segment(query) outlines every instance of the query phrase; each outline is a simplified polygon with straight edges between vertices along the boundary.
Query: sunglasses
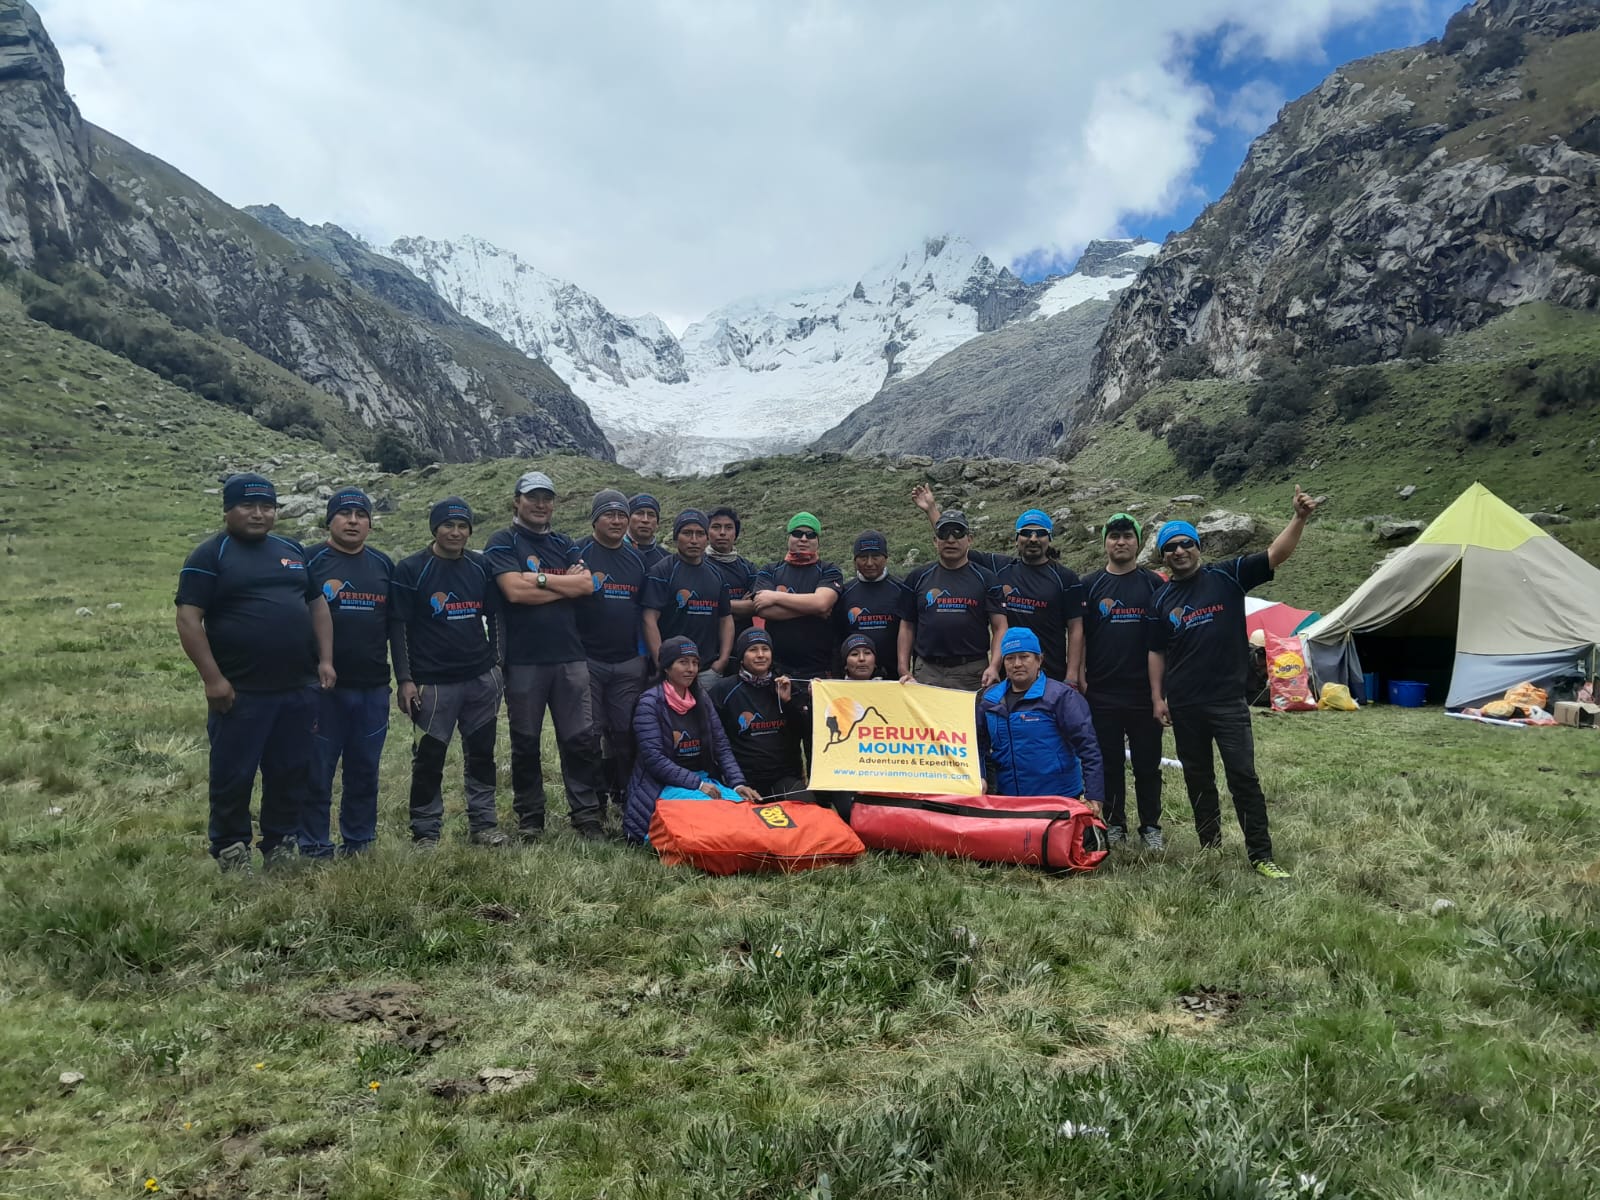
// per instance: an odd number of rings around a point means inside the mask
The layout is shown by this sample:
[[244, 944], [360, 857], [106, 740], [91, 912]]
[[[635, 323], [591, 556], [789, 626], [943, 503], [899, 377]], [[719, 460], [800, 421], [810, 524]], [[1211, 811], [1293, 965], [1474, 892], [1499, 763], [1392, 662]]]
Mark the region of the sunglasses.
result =
[[1184, 538], [1174, 538], [1165, 543], [1162, 549], [1163, 554], [1174, 551], [1191, 550], [1197, 548], [1197, 543], [1190, 539]]
[[1050, 532], [1041, 528], [1031, 527], [1018, 530], [1018, 537], [1028, 539], [1043, 539], [1048, 540], [1051, 536]]
[[947, 541], [959, 540], [970, 535], [970, 531], [963, 529], [951, 528], [947, 528], [936, 531], [936, 540]]
[[809, 529], [801, 528], [790, 532], [789, 536], [806, 540], [816, 540], [820, 535], [815, 531]]

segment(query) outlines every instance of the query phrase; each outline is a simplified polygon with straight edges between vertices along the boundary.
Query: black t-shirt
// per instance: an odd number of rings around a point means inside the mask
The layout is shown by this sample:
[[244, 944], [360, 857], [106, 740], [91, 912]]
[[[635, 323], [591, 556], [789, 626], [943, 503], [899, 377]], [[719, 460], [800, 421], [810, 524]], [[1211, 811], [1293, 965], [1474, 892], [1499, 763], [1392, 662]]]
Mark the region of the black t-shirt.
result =
[[[838, 642], [831, 618], [813, 616], [775, 617], [769, 613], [765, 618], [765, 627], [773, 642], [774, 657], [779, 671], [798, 679], [825, 677], [831, 672]], [[769, 590], [799, 594], [810, 594], [827, 589], [840, 592], [843, 587], [842, 574], [834, 564], [825, 561], [798, 567], [783, 560], [768, 564], [758, 573], [751, 591]]]
[[874, 644], [878, 666], [886, 677], [894, 677], [897, 671], [898, 632], [910, 601], [911, 593], [903, 582], [886, 573], [882, 578], [869, 582], [856, 578], [846, 583], [833, 612], [836, 638], [840, 644], [845, 638], [858, 633], [870, 637]]
[[430, 546], [401, 561], [395, 568], [391, 594], [395, 620], [403, 624], [411, 679], [418, 684], [441, 684], [465, 682], [477, 678], [496, 664], [495, 628], [503, 606], [491, 569], [478, 552], [467, 550], [459, 560], [435, 556]]
[[1167, 701], [1174, 706], [1242, 698], [1246, 685], [1248, 642], [1244, 596], [1247, 591], [1274, 578], [1266, 552], [1259, 552], [1202, 568], [1186, 581], [1171, 580], [1156, 592], [1146, 619], [1150, 650], [1166, 654], [1165, 683]]
[[1167, 583], [1160, 575], [1142, 567], [1117, 575], [1102, 568], [1084, 580], [1087, 599], [1085, 622], [1085, 660], [1089, 702], [1096, 707], [1129, 707], [1148, 709], [1151, 702], [1148, 671], [1148, 637], [1145, 622], [1153, 595]]
[[653, 573], [660, 564], [666, 560], [673, 557], [672, 553], [658, 541], [654, 542], [649, 547], [641, 547], [634, 543], [631, 538], [625, 535], [625, 540], [624, 544], [635, 550], [641, 557], [645, 564], [647, 573]]
[[[728, 586], [730, 602], [748, 599], [757, 570], [753, 562], [740, 556], [734, 562], [723, 562], [707, 555], [706, 561], [721, 573]], [[735, 636], [753, 625], [752, 617], [735, 615]]]
[[661, 639], [682, 635], [694, 641], [700, 650], [702, 667], [709, 667], [716, 659], [720, 650], [721, 619], [730, 614], [727, 586], [720, 572], [705, 561], [692, 565], [674, 555], [666, 558], [648, 576], [644, 590], [643, 607], [659, 612], [658, 629]]
[[333, 660], [339, 688], [375, 688], [387, 685], [390, 678], [388, 651], [390, 588], [395, 566], [388, 556], [367, 546], [352, 556], [324, 542], [309, 548], [307, 567], [328, 604], [332, 618], [334, 639]]
[[1051, 560], [1034, 566], [1008, 555], [973, 552], [968, 556], [980, 566], [993, 572], [999, 587], [999, 601], [1011, 628], [1030, 628], [1041, 642], [1043, 674], [1064, 682], [1067, 668], [1067, 644], [1068, 622], [1084, 617], [1085, 590], [1076, 572]]
[[611, 550], [591, 537], [579, 545], [578, 550], [584, 562], [594, 574], [596, 589], [592, 599], [578, 604], [578, 627], [587, 657], [598, 662], [617, 663], [633, 659], [645, 653], [640, 624], [640, 616], [647, 573], [642, 557], [627, 543]]
[[[578, 631], [578, 607], [588, 601], [586, 597], [557, 599], [541, 605], [505, 603], [502, 610], [507, 636], [507, 663], [516, 665], [551, 664], [579, 661], [587, 657]], [[537, 533], [515, 524], [490, 536], [482, 554], [494, 575], [523, 572], [563, 575], [581, 562], [577, 548], [569, 538], [553, 531]]]
[[905, 579], [910, 597], [905, 619], [915, 626], [914, 652], [918, 658], [973, 658], [990, 654], [990, 615], [1002, 612], [999, 599], [999, 586], [992, 573], [970, 561], [957, 570], [949, 570], [936, 561], [918, 569]]
[[803, 775], [798, 734], [779, 699], [774, 685], [756, 686], [734, 675], [721, 679], [711, 687], [710, 694], [737, 761], [748, 782], [765, 784], [786, 776]]
[[316, 681], [316, 643], [308, 604], [322, 593], [306, 567], [306, 556], [299, 543], [270, 534], [258, 541], [249, 541], [218, 532], [190, 552], [181, 571], [174, 602], [203, 609], [206, 639], [219, 669], [237, 691], [280, 691], [309, 685]]
[[678, 765], [692, 772], [703, 772], [714, 777], [718, 772], [714, 748], [705, 722], [716, 718], [707, 711], [703, 690], [695, 708], [680, 715], [663, 702], [661, 708], [669, 733], [666, 749], [668, 756]]

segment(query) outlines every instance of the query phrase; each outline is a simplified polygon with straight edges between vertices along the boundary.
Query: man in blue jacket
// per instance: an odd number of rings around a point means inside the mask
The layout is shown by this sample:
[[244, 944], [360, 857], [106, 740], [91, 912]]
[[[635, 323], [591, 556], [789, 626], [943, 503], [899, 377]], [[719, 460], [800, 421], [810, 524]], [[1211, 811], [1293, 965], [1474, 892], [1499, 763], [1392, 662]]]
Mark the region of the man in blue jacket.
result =
[[991, 792], [1002, 795], [1084, 797], [1098, 816], [1105, 791], [1101, 753], [1086, 700], [1068, 685], [1043, 676], [1040, 640], [1030, 628], [1007, 629], [1000, 648], [1006, 678], [980, 693], [977, 703], [977, 737]]

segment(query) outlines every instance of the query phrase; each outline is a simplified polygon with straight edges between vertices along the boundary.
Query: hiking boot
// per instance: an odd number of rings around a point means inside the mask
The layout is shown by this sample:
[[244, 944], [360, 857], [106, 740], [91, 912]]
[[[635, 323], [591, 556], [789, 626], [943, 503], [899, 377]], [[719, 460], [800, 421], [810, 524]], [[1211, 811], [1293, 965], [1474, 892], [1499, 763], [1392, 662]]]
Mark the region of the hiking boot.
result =
[[253, 875], [251, 850], [247, 843], [240, 842], [228, 845], [219, 851], [216, 858], [220, 872], [224, 874], [236, 873], [248, 876]]
[[292, 868], [298, 864], [299, 854], [297, 845], [289, 842], [284, 842], [276, 846], [271, 850], [264, 853], [263, 869], [269, 872], [286, 870]]
[[574, 831], [578, 838], [585, 841], [594, 842], [606, 840], [605, 832], [599, 824], [586, 823], [574, 827]]
[[422, 853], [433, 853], [439, 849], [440, 839], [436, 836], [427, 836], [413, 838], [413, 850]]
[[513, 836], [515, 842], [522, 845], [535, 845], [541, 841], [545, 832], [543, 826], [519, 826]]
[[1253, 870], [1259, 875], [1265, 878], [1275, 880], [1283, 880], [1292, 878], [1291, 873], [1280, 867], [1273, 860], [1264, 860], [1253, 863]]
[[1114, 846], [1125, 844], [1127, 840], [1126, 827], [1119, 825], [1109, 825], [1106, 831], [1106, 838], [1109, 846]]
[[476, 846], [494, 848], [505, 847], [510, 841], [508, 836], [497, 828], [490, 827], [470, 833], [469, 843]]
[[1147, 851], [1158, 852], [1165, 852], [1166, 844], [1162, 830], [1156, 826], [1140, 830], [1140, 836], [1143, 846]]

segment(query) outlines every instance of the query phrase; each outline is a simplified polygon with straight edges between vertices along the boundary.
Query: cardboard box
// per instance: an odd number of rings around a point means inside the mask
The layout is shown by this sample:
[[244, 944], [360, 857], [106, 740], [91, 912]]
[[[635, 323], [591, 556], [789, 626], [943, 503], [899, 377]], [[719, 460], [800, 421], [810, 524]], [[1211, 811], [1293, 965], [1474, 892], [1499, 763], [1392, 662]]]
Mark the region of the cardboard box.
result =
[[1554, 709], [1554, 716], [1558, 724], [1584, 728], [1596, 728], [1600, 723], [1600, 705], [1578, 701], [1556, 702]]

